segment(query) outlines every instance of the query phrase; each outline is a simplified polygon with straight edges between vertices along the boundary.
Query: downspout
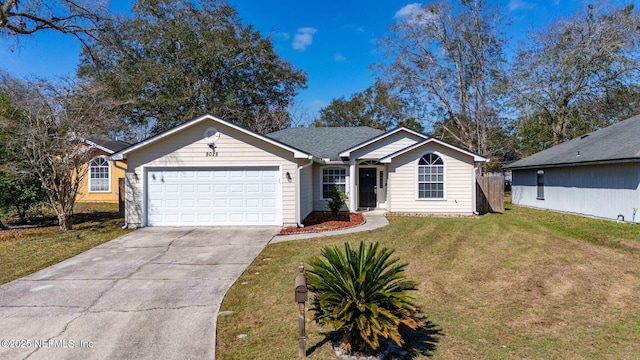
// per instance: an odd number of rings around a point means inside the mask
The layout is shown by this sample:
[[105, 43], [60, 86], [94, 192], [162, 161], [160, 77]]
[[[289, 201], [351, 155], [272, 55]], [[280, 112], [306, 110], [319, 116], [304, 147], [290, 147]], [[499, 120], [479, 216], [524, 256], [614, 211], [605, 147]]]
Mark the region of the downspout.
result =
[[477, 210], [477, 193], [476, 195], [477, 189], [477, 174], [479, 169], [478, 165], [474, 167], [473, 176], [472, 197], [472, 204], [473, 209], [472, 210], [473, 214], [478, 215], [480, 214]]
[[303, 228], [305, 226], [302, 224], [301, 213], [302, 209], [301, 208], [301, 174], [302, 170], [312, 165], [313, 163], [313, 159], [311, 156], [309, 160], [309, 163], [298, 167], [297, 172], [297, 180], [296, 193], [296, 197], [298, 201], [297, 208], [298, 206], [297, 217], [297, 225], [299, 228]]
[[[128, 221], [127, 217], [128, 213], [126, 203], [126, 194], [125, 196], [125, 205], [124, 210], [125, 208], [124, 215], [124, 224], [122, 228], [123, 230], [128, 228]], [[127, 178], [126, 180], [127, 174], [127, 168], [126, 168], [119, 166], [118, 165], [117, 160], [110, 160], [113, 161], [114, 168], [115, 167], [119, 169], [124, 170], [125, 178], [125, 194], [126, 192], [126, 186]]]

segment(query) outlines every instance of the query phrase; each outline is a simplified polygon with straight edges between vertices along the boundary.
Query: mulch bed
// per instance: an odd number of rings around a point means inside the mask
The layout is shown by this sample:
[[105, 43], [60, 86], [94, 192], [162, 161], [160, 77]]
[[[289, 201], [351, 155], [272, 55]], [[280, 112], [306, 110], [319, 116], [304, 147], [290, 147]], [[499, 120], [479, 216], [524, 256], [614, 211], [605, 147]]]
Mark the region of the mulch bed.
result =
[[358, 213], [354, 213], [340, 212], [336, 217], [330, 212], [313, 211], [303, 222], [305, 228], [283, 228], [280, 232], [280, 234], [291, 234], [317, 232], [320, 232], [336, 230], [353, 227], [364, 223], [364, 218], [362, 214]]

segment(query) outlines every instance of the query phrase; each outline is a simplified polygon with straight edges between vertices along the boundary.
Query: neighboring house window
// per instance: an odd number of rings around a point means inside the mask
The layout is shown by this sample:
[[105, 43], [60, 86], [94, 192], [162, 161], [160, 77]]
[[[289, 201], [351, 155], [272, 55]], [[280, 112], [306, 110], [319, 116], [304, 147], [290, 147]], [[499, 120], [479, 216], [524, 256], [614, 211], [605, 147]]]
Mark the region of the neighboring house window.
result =
[[537, 199], [539, 199], [543, 200], [544, 198], [544, 171], [542, 170], [538, 170], [537, 173]]
[[110, 168], [109, 163], [107, 159], [103, 157], [98, 157], [91, 160], [89, 168], [89, 192], [110, 192]]
[[329, 194], [332, 187], [334, 186], [338, 186], [339, 190], [346, 193], [346, 168], [322, 168], [322, 196], [324, 200], [330, 198]]
[[444, 199], [444, 163], [441, 157], [433, 153], [422, 156], [418, 163], [418, 199]]

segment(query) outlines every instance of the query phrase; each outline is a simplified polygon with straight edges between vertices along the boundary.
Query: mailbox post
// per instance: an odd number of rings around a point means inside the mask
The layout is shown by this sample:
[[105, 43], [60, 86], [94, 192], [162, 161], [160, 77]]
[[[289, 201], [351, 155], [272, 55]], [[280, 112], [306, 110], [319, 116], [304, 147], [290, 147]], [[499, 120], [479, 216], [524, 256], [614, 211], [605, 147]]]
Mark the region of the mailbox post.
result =
[[306, 283], [306, 279], [304, 275], [304, 264], [300, 263], [298, 267], [299, 271], [295, 279], [295, 287], [294, 292], [295, 300], [298, 304], [299, 308], [299, 355], [302, 359], [306, 357], [306, 347], [305, 324], [305, 303], [308, 299], [308, 291]]

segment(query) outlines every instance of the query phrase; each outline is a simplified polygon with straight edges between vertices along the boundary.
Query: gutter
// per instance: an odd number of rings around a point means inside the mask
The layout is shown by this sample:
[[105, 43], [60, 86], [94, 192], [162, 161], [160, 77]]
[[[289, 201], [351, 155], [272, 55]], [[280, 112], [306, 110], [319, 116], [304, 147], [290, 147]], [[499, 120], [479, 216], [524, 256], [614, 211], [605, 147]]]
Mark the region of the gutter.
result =
[[124, 170], [125, 178], [125, 196], [124, 217], [124, 224], [122, 228], [123, 229], [127, 229], [128, 227], [128, 217], [126, 193], [126, 189], [127, 185], [126, 186], [127, 178], [126, 180], [127, 174], [127, 172], [128, 168], [123, 168], [125, 167], [118, 166], [117, 160], [111, 159], [110, 157], [110, 159], [113, 163], [114, 167], [118, 168], [119, 169]]
[[636, 158], [628, 158], [626, 159], [598, 160], [579, 162], [564, 163], [546, 164], [539, 164], [531, 165], [517, 166], [513, 167], [510, 165], [503, 167], [506, 170], [525, 170], [546, 168], [567, 167], [573, 167], [591, 165], [605, 165], [610, 164], [629, 163], [640, 162], [640, 159]]
[[297, 180], [296, 193], [296, 197], [298, 201], [297, 208], [298, 206], [296, 217], [297, 217], [296, 221], [299, 228], [303, 228], [304, 226], [301, 221], [302, 221], [301, 216], [301, 200], [300, 196], [301, 190], [301, 171], [306, 168], [312, 165], [314, 161], [312, 156], [310, 157], [309, 158], [309, 163], [306, 164], [298, 167], [297, 172]]

